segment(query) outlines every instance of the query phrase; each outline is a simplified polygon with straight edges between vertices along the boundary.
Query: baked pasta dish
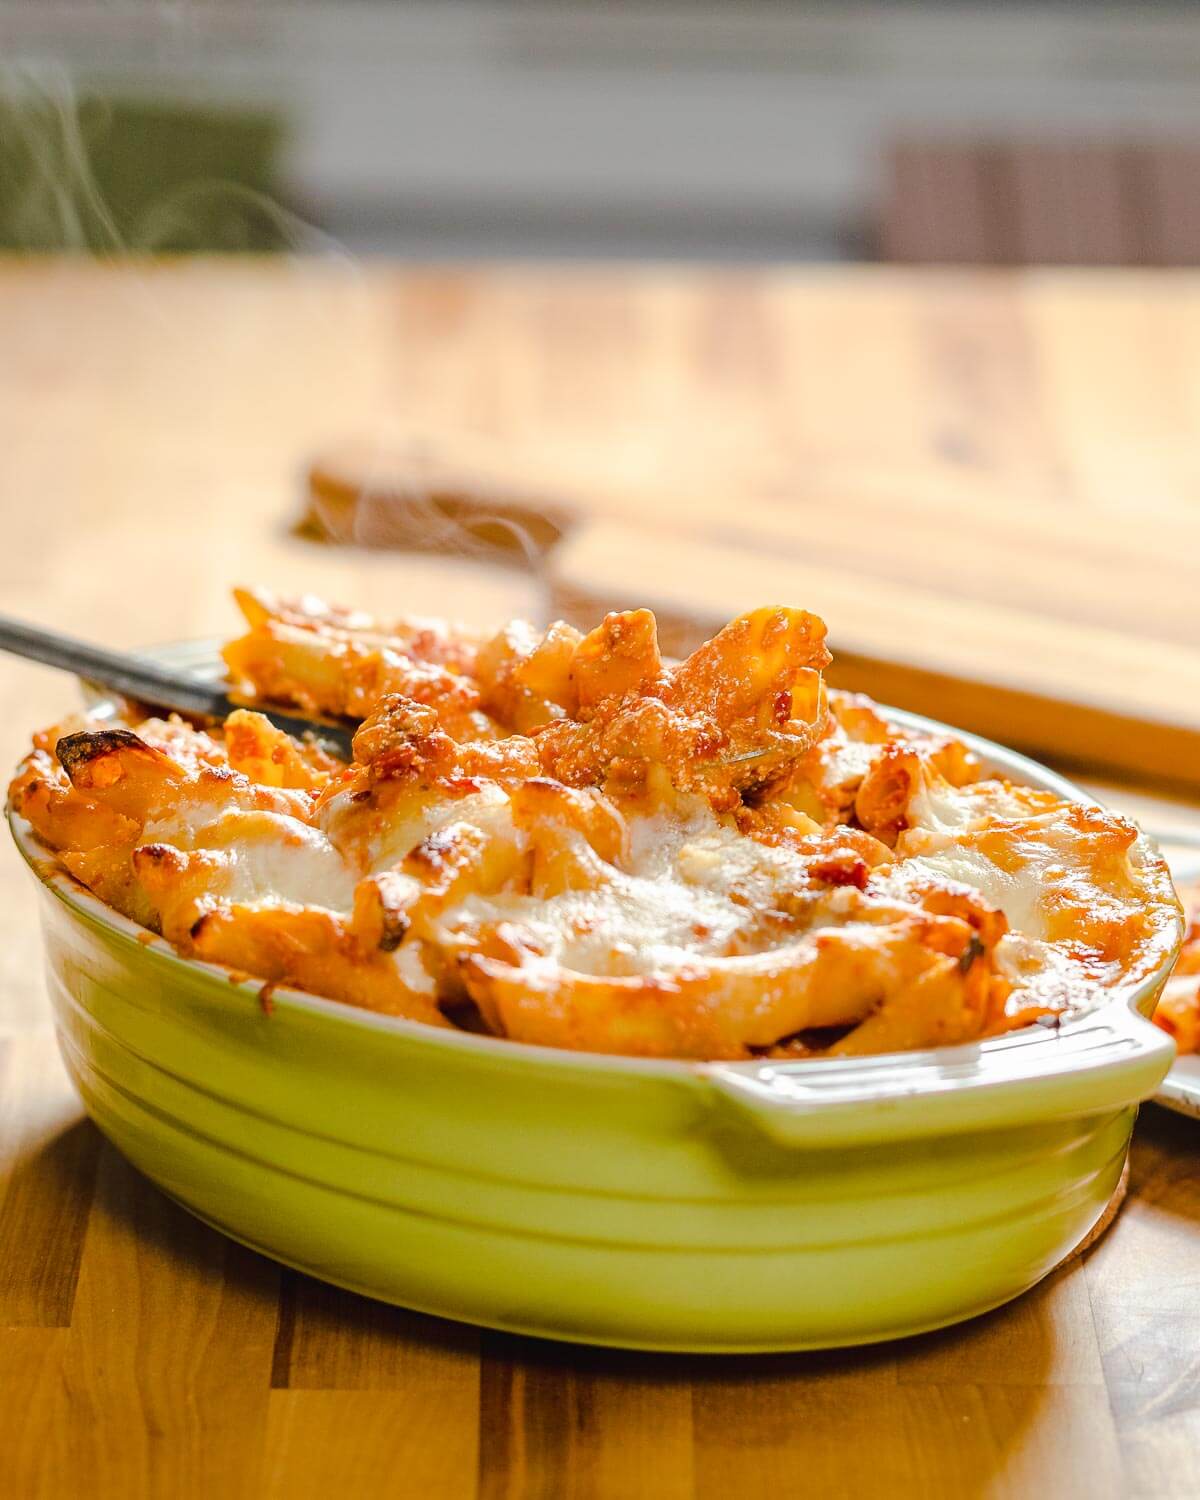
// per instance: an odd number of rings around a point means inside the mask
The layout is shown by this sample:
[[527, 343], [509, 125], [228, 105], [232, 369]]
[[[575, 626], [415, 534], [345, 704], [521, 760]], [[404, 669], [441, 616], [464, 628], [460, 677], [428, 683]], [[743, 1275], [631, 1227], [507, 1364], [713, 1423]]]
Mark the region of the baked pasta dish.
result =
[[799, 608], [760, 608], [735, 620], [681, 663], [663, 660], [649, 610], [611, 614], [586, 635], [560, 621], [543, 630], [515, 621], [488, 638], [424, 618], [384, 624], [356, 611], [254, 591], [237, 594], [249, 628], [223, 651], [239, 699], [355, 720], [352, 764], [286, 736], [251, 707], [210, 728], [147, 715], [130, 704], [122, 718], [70, 723], [40, 734], [11, 787], [12, 804], [77, 881], [185, 954], [263, 979], [390, 1015], [558, 1048], [686, 1059], [840, 1056], [959, 1043], [1077, 1011], [1154, 969], [1178, 938], [1178, 907], [1166, 867], [1129, 822], [1095, 807], [988, 776], [956, 738], [902, 727], [867, 699], [826, 689], [826, 626]]
[[1182, 948], [1171, 977], [1165, 986], [1153, 1019], [1175, 1039], [1179, 1054], [1200, 1053], [1200, 885], [1192, 885], [1181, 891], [1188, 924]]

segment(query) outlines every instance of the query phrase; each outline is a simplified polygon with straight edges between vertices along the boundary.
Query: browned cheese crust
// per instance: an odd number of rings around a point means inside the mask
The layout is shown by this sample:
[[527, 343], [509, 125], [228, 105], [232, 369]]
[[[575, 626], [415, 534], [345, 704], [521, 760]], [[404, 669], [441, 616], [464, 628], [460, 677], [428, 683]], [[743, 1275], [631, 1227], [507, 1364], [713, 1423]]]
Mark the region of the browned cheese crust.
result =
[[206, 730], [173, 719], [84, 720], [41, 733], [9, 789], [13, 805], [71, 874], [107, 903], [194, 957], [387, 1014], [555, 1047], [691, 1059], [848, 1055], [958, 1043], [1085, 1008], [1152, 971], [1174, 940], [1178, 910], [1165, 868], [1129, 823], [1108, 813], [984, 776], [974, 755], [953, 737], [902, 728], [867, 699], [826, 690], [825, 624], [804, 610], [770, 607], [744, 614], [679, 664], [663, 660], [649, 610], [612, 614], [586, 634], [560, 621], [541, 631], [519, 620], [482, 639], [440, 620], [377, 621], [355, 610], [239, 590], [247, 631], [224, 650], [232, 684], [246, 699], [359, 720], [350, 766], [285, 736], [251, 707]]

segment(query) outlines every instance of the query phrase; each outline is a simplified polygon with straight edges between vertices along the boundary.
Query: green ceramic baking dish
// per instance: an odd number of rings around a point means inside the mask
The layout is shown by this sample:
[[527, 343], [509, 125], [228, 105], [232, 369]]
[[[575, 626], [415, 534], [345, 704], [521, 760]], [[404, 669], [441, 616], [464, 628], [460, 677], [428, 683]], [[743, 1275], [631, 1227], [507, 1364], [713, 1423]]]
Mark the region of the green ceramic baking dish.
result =
[[[49, 988], [64, 1060], [95, 1123], [138, 1168], [194, 1214], [262, 1253], [342, 1286], [422, 1311], [540, 1336], [650, 1349], [733, 1352], [800, 1349], [881, 1340], [961, 1320], [1014, 1297], [1038, 1281], [1085, 1236], [1108, 1202], [1122, 1170], [1138, 1102], [1155, 1091], [1173, 1060], [1172, 1041], [1146, 1020], [1174, 957], [1092, 1013], [1053, 1030], [1038, 1027], [976, 1045], [852, 1060], [700, 1065], [568, 1053], [424, 1027], [281, 988], [264, 1005], [257, 984], [180, 956], [74, 884], [10, 814], [16, 841], [39, 880]], [[1078, 796], [1060, 777], [989, 743], [967, 739], [989, 765], [1013, 778]]]

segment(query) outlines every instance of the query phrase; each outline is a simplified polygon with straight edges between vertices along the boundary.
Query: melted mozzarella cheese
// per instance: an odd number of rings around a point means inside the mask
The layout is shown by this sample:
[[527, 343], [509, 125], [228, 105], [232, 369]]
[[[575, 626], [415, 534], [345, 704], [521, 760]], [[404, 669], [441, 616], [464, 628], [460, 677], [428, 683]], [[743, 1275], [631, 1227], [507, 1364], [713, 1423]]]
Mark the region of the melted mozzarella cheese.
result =
[[[482, 932], [505, 924], [526, 947], [562, 969], [597, 976], [669, 977], [716, 956], [753, 964], [757, 955], [814, 941], [815, 933], [779, 914], [812, 891], [808, 862], [798, 850], [760, 843], [717, 815], [702, 798], [679, 798], [668, 813], [627, 816], [628, 854], [619, 868], [599, 858], [578, 833], [577, 879], [550, 895], [509, 888], [493, 894], [476, 891], [449, 906], [435, 922], [436, 940], [450, 955], [474, 949]], [[1115, 927], [1140, 899], [1146, 854], [1138, 844], [1124, 857], [1116, 824], [1103, 856], [1092, 852], [1065, 805], [1044, 793], [996, 781], [955, 788], [933, 772], [919, 779], [892, 864], [871, 872], [870, 897], [919, 905], [921, 888], [956, 882], [1004, 913], [1010, 930], [994, 949], [997, 968], [1024, 996], [1059, 1010], [1085, 1004], [1096, 984], [1119, 980], [1123, 966], [1081, 940], [1073, 913], [1083, 910]], [[460, 796], [397, 785], [367, 799], [347, 791], [329, 798], [313, 824], [280, 812], [226, 810], [215, 815], [211, 803], [185, 800], [146, 828], [148, 836], [171, 839], [184, 849], [220, 850], [227, 856], [218, 899], [250, 907], [291, 903], [350, 914], [356, 882], [365, 875], [396, 869], [419, 843], [452, 823], [465, 823], [532, 856], [535, 840], [515, 825], [508, 793], [496, 783], [480, 782]], [[413, 941], [390, 956], [409, 990], [434, 993], [421, 944]], [[854, 923], [859, 891], [837, 888], [821, 893], [823, 923]], [[868, 747], [849, 743], [845, 755], [849, 770]], [[396, 874], [418, 900], [422, 882]]]
[[548, 897], [506, 893], [490, 896], [473, 895], [446, 911], [442, 927], [451, 946], [481, 926], [505, 921], [518, 927], [544, 955], [579, 973], [664, 975], [684, 969], [699, 958], [754, 950], [761, 917], [779, 891], [805, 887], [808, 877], [802, 860], [790, 851], [767, 847], [720, 823], [703, 802], [686, 803], [682, 815], [631, 819], [629, 869], [604, 866], [603, 878], [587, 889], [568, 889]]
[[291, 903], [323, 907], [336, 912], [347, 913], [352, 907], [355, 881], [342, 856], [320, 830], [287, 815], [263, 811], [243, 812], [226, 812], [206, 827], [194, 831], [194, 848], [229, 851], [230, 860], [222, 897], [230, 902], [249, 905]]
[[973, 827], [981, 827], [1000, 820], [1019, 820], [1029, 817], [1047, 795], [1002, 781], [975, 782], [963, 787], [956, 787], [935, 773], [927, 775], [918, 781], [908, 805], [907, 816], [911, 828], [937, 833], [954, 834]]
[[927, 876], [933, 880], [950, 880], [973, 888], [991, 905], [1003, 912], [1010, 928], [1037, 940], [1047, 937], [1036, 870], [1028, 866], [1014, 872], [1000, 868], [978, 850], [951, 845], [935, 852], [906, 859], [900, 867], [908, 880]]
[[382, 813], [369, 809], [365, 814], [352, 792], [343, 792], [330, 799], [319, 815], [318, 826], [333, 845], [342, 851], [345, 858], [366, 874], [389, 870], [401, 862], [422, 840], [450, 823], [464, 821], [490, 832], [512, 836], [511, 808], [507, 794], [495, 783], [481, 783], [479, 790], [455, 799], [424, 790], [413, 793]]

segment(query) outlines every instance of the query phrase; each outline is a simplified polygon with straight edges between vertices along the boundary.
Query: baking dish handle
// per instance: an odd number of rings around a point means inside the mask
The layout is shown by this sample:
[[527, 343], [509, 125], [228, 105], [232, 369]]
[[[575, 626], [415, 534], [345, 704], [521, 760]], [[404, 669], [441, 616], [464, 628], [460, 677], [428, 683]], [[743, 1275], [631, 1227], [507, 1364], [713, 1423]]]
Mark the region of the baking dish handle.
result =
[[1118, 1110], [1154, 1094], [1175, 1058], [1171, 1037], [1123, 1002], [1114, 1002], [1101, 1012], [1052, 1030], [1038, 1025], [978, 1044], [903, 1055], [753, 1064], [707, 1064], [703, 1070], [717, 1094], [776, 1143], [802, 1148], [856, 1145], [1010, 1127]]

